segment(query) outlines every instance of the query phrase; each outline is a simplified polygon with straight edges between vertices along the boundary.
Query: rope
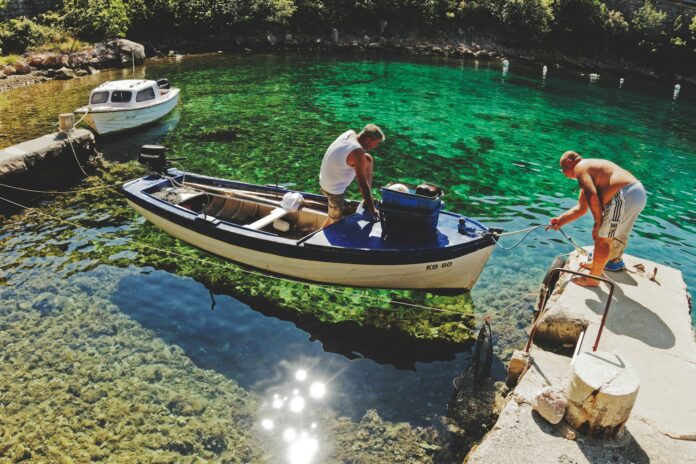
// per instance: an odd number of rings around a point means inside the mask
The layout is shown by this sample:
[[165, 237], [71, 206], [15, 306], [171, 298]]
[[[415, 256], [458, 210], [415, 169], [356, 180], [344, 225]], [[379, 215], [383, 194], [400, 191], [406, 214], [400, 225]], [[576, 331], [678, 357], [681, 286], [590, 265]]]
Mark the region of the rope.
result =
[[119, 183], [108, 185], [104, 185], [93, 187], [76, 190], [62, 191], [41, 190], [31, 189], [11, 185], [3, 183], [0, 183], [0, 186], [16, 190], [33, 193], [56, 195], [78, 194], [83, 192], [96, 191], [116, 187], [122, 184], [124, 182], [117, 182]]
[[561, 227], [559, 230], [562, 234], [573, 247], [577, 250], [583, 254], [588, 257], [590, 256], [588, 252], [583, 248], [576, 244], [576, 243]]
[[[136, 241], [126, 237], [120, 237], [130, 244], [144, 248], [166, 253], [170, 255], [188, 259], [208, 265], [212, 264], [216, 266], [238, 271], [247, 274], [270, 279], [296, 284], [300, 284], [320, 289], [330, 293], [347, 295], [348, 296], [357, 296], [364, 299], [385, 303], [449, 314], [464, 315], [465, 313], [438, 308], [395, 300], [367, 295], [361, 294], [356, 294], [352, 292], [315, 283], [307, 282], [300, 282], [287, 278], [262, 273], [237, 267], [236, 268], [227, 264], [186, 255], [163, 248]], [[54, 216], [39, 210], [33, 209], [27, 206], [12, 200], [0, 196], [0, 200], [13, 204], [28, 211], [32, 211], [52, 219], [61, 223], [67, 224], [75, 228], [84, 228], [81, 224]], [[96, 244], [96, 240], [90, 240], [91, 242]], [[106, 232], [105, 235], [114, 234]]]
[[491, 236], [496, 246], [504, 250], [509, 251], [514, 249], [518, 246], [533, 232], [539, 228], [545, 226], [545, 224], [541, 224], [521, 230], [509, 232], [505, 235], [512, 235], [521, 233], [526, 232], [521, 239], [516, 242], [513, 246], [509, 247], [505, 247], [499, 244], [499, 242], [493, 234]]
[[67, 134], [67, 140], [70, 146], [76, 162], [78, 166], [84, 175], [86, 177], [90, 177], [89, 176], [85, 171], [82, 166], [77, 155], [73, 144], [70, 138], [72, 136], [69, 134]]

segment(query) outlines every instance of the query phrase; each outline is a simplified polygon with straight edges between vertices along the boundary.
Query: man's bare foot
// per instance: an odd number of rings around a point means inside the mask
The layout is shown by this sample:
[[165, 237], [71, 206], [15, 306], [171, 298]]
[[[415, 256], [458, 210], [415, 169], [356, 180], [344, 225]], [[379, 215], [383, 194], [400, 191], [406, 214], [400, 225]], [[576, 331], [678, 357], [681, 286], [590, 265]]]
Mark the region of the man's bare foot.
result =
[[592, 268], [593, 263], [592, 261], [588, 261], [586, 262], [580, 263], [580, 266], [581, 268], [591, 270]]
[[598, 280], [587, 277], [575, 277], [571, 279], [571, 281], [576, 284], [585, 287], [596, 287], [600, 285], [600, 281]]

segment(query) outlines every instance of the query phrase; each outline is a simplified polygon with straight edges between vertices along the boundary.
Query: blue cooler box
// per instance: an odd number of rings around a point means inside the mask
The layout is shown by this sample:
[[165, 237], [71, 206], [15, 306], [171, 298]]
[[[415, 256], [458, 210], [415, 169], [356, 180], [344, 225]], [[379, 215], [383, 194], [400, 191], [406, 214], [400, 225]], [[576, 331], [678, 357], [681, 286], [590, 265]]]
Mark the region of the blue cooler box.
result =
[[444, 205], [440, 197], [432, 198], [410, 193], [405, 193], [393, 190], [381, 188], [382, 201], [378, 206], [383, 234], [384, 238], [405, 239], [423, 239], [433, 237], [436, 233], [439, 215]]

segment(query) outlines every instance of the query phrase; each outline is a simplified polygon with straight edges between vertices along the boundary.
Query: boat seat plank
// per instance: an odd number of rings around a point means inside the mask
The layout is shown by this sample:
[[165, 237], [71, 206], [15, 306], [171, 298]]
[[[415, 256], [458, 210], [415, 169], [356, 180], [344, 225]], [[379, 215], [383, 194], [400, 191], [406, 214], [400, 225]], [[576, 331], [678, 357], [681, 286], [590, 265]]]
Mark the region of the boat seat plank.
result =
[[259, 230], [267, 226], [276, 220], [283, 217], [289, 213], [287, 210], [280, 208], [274, 208], [269, 214], [253, 223], [243, 226], [246, 228], [255, 230]]

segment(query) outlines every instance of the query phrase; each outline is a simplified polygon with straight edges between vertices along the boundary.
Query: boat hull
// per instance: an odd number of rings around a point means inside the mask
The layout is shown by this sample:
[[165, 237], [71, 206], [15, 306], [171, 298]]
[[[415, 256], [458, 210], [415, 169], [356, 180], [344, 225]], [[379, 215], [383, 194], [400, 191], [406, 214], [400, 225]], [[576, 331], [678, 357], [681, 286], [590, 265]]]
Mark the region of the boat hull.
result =
[[220, 240], [187, 227], [143, 207], [129, 199], [128, 203], [136, 211], [160, 229], [185, 242], [218, 256], [263, 270], [292, 277], [298, 279], [329, 284], [361, 287], [466, 291], [474, 286], [494, 248], [493, 244], [468, 253], [435, 261], [392, 264], [337, 262], [308, 259], [280, 255], [242, 246], [231, 240]]
[[122, 110], [98, 111], [90, 112], [84, 117], [84, 121], [93, 131], [99, 135], [103, 135], [127, 130], [149, 124], [165, 116], [174, 109], [178, 102], [179, 96], [179, 89], [172, 89], [172, 96], [162, 102], [141, 108], [125, 108]]

